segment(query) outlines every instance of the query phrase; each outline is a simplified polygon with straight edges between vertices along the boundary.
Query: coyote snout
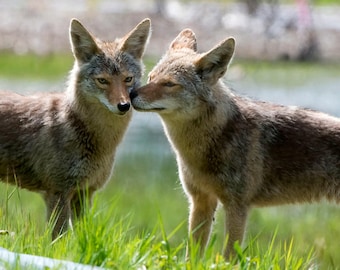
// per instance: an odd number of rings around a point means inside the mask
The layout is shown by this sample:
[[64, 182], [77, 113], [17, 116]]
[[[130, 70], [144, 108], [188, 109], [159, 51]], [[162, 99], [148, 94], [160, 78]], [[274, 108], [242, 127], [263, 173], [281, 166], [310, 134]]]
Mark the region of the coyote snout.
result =
[[94, 192], [103, 186], [111, 176], [116, 148], [122, 139], [131, 117], [130, 101], [129, 94], [132, 90], [139, 87], [143, 69], [141, 58], [150, 33], [150, 19], [145, 19], [124, 37], [111, 42], [104, 42], [90, 34], [79, 21], [72, 19], [70, 26], [70, 41], [75, 61], [68, 83], [68, 89], [63, 93], [37, 94], [33, 96], [23, 96], [7, 92], [0, 92], [0, 179], [43, 194], [49, 218], [55, 213], [56, 218], [53, 233], [53, 239], [66, 229], [69, 219], [73, 219], [81, 214], [85, 204], [85, 199], [91, 201]]
[[215, 211], [219, 201], [224, 207], [226, 219], [226, 230], [229, 234], [225, 255], [227, 259], [234, 253], [233, 246], [236, 241], [242, 242], [249, 210], [254, 206], [261, 206], [318, 201], [324, 198], [340, 202], [340, 119], [318, 112], [306, 109], [284, 106], [248, 99], [231, 92], [222, 80], [234, 52], [235, 42], [233, 38], [226, 39], [206, 53], [198, 53], [195, 36], [190, 29], [181, 32], [171, 44], [167, 52], [149, 74], [148, 84], [131, 92], [132, 105], [139, 111], [153, 111], [159, 113], [167, 136], [175, 152], [181, 181], [190, 203], [189, 229], [194, 239], [204, 247], [208, 241]]
[[130, 90], [131, 92], [131, 87], [135, 87], [135, 83], [133, 77], [128, 74], [118, 74], [116, 75], [98, 75], [95, 80], [96, 80], [96, 85], [100, 91], [94, 95], [100, 101], [98, 102], [103, 104], [111, 112], [119, 115], [123, 115], [129, 111], [131, 106], [129, 95]]

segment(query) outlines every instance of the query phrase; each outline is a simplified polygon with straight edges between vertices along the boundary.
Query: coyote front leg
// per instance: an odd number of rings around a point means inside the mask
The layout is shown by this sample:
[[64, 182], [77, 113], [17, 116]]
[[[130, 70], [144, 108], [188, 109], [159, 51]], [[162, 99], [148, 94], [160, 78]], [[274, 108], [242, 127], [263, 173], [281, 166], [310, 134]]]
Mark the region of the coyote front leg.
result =
[[83, 215], [86, 208], [90, 208], [92, 204], [92, 199], [94, 194], [96, 190], [95, 188], [87, 188], [85, 189], [76, 191], [71, 198], [70, 202], [71, 208], [71, 218], [72, 222], [76, 219]]
[[[210, 234], [215, 211], [218, 203], [217, 199], [209, 194], [201, 192], [196, 190], [193, 194], [190, 195], [191, 203], [190, 207], [189, 226], [189, 232], [192, 236], [195, 243], [200, 243], [200, 251], [202, 252], [207, 244], [209, 239]], [[187, 250], [187, 257], [189, 254], [189, 250]]]
[[230, 259], [231, 256], [235, 255], [234, 245], [237, 241], [241, 245], [243, 238], [247, 219], [248, 213], [248, 207], [242, 205], [235, 202], [229, 202], [228, 204], [224, 204], [226, 215], [225, 231], [229, 234], [227, 245], [224, 255], [225, 255], [225, 258]]
[[45, 195], [45, 199], [47, 207], [47, 219], [54, 224], [52, 234], [52, 239], [56, 239], [59, 235], [67, 229], [71, 211], [70, 201], [68, 197], [68, 195], [61, 193], [48, 193]]

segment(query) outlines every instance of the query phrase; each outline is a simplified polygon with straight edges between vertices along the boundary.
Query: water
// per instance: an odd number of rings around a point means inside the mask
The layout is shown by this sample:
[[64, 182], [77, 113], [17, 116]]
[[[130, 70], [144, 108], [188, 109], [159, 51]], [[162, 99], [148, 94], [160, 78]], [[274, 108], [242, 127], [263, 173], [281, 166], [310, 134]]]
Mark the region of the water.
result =
[[317, 110], [336, 116], [340, 117], [340, 77], [338, 78], [311, 78], [302, 85], [289, 86], [281, 85], [272, 86], [262, 82], [255, 83], [250, 80], [239, 81], [232, 84], [235, 91], [257, 99], [277, 103], [284, 105], [290, 105], [303, 107]]

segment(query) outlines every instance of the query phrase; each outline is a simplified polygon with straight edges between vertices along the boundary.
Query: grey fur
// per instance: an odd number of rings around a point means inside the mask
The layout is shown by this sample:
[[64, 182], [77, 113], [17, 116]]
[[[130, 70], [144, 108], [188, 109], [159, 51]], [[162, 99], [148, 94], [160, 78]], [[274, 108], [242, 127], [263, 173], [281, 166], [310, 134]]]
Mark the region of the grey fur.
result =
[[[0, 92], [0, 180], [43, 194], [47, 207], [49, 219], [54, 212], [57, 216], [53, 233], [53, 239], [67, 228], [67, 220], [80, 214], [85, 203], [79, 194], [88, 196], [90, 201], [94, 191], [103, 186], [111, 176], [116, 148], [120, 142], [129, 123], [132, 113], [130, 106], [129, 92], [139, 86], [143, 68], [141, 58], [149, 36], [150, 28], [150, 20], [144, 20], [122, 39], [118, 39], [112, 42], [104, 42], [93, 37], [77, 20], [73, 19], [70, 25], [70, 39], [75, 59], [75, 63], [70, 75], [68, 89], [63, 93], [38, 94], [30, 96], [23, 96], [8, 92]], [[130, 39], [139, 41], [130, 43]]]
[[242, 242], [249, 210], [253, 207], [317, 201], [324, 199], [340, 202], [340, 119], [318, 112], [302, 108], [290, 107], [253, 100], [239, 96], [228, 89], [222, 80], [234, 51], [235, 41], [231, 38], [225, 40], [206, 53], [200, 54], [195, 51], [195, 35], [188, 30], [184, 30], [174, 41], [165, 55], [149, 74], [149, 81], [147, 85], [133, 91], [130, 96], [135, 109], [143, 111], [154, 111], [160, 115], [166, 134], [176, 154], [181, 182], [190, 202], [189, 230], [193, 235], [194, 240], [205, 246], [208, 240], [214, 215], [218, 202], [222, 203], [226, 218], [226, 231], [230, 233], [225, 254], [227, 260], [234, 252], [233, 246], [236, 241]]

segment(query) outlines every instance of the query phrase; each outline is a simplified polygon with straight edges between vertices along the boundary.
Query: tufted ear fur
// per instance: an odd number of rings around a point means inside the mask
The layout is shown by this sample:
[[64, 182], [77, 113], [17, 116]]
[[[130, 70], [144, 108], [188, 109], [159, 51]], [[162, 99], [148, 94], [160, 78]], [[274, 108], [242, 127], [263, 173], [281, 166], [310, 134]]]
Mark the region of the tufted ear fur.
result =
[[231, 60], [234, 53], [235, 46], [235, 42], [234, 38], [228, 38], [222, 42], [206, 53], [203, 54], [195, 64], [196, 66], [197, 73], [201, 76], [202, 80], [206, 81], [210, 84], [215, 84], [226, 72], [229, 64]]
[[151, 30], [151, 23], [150, 19], [145, 19], [141, 22], [131, 31], [122, 39], [121, 46], [121, 50], [126, 52], [130, 54], [137, 59], [141, 59], [143, 55], [147, 42], [148, 42]]
[[94, 37], [92, 36], [78, 20], [74, 19], [72, 19], [70, 25], [70, 29], [69, 31], [70, 35], [70, 39], [72, 50], [73, 53], [76, 60], [80, 63], [87, 63], [85, 62], [91, 61], [90, 60], [94, 54], [96, 54], [101, 51], [98, 47]]
[[169, 50], [174, 50], [179, 49], [186, 48], [190, 49], [194, 51], [197, 51], [197, 45], [196, 38], [194, 32], [190, 29], [183, 29], [179, 34], [172, 42], [169, 48]]

